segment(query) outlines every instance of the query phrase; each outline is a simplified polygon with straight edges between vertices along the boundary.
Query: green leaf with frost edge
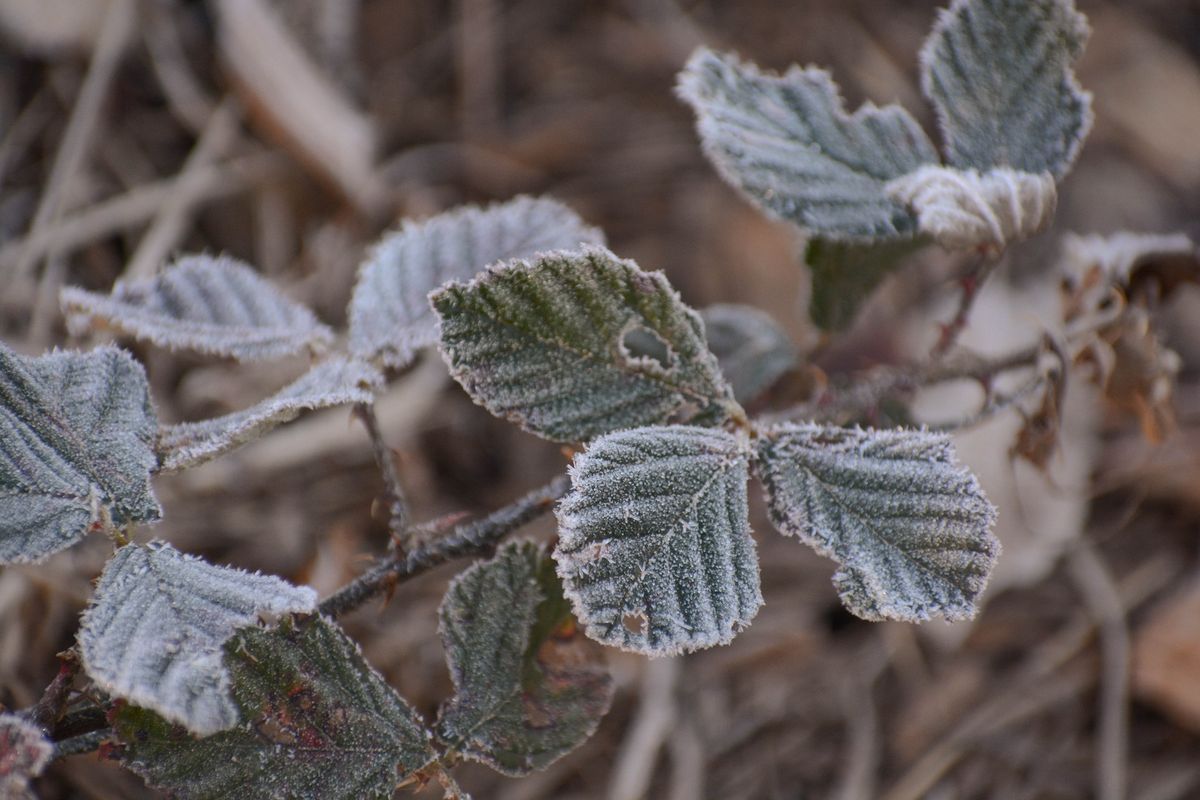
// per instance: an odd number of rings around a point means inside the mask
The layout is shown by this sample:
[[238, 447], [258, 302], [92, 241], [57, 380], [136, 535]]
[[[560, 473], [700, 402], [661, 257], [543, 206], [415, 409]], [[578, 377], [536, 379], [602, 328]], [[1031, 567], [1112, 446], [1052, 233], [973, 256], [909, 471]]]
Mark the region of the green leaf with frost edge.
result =
[[[582, 251], [543, 254], [531, 262], [517, 261], [491, 267], [468, 284], [452, 283], [429, 296], [439, 319], [442, 352], [452, 374], [478, 404], [534, 433], [554, 441], [579, 442], [613, 430], [663, 422], [678, 414], [705, 415], [705, 421], [741, 413], [707, 345], [700, 316], [683, 304], [660, 272], [649, 273], [601, 248], [588, 248]], [[662, 361], [631, 350], [625, 338], [634, 332], [653, 337], [666, 353]]]
[[237, 797], [241, 800], [280, 800], [284, 798], [320, 798], [324, 800], [389, 799], [400, 780], [436, 762], [426, 728], [414, 710], [366, 663], [356, 644], [331, 622], [317, 617], [284, 618], [276, 629], [243, 628], [224, 646], [224, 657], [241, 723], [231, 730], [198, 739], [154, 713], [129, 704], [119, 705], [113, 715], [113, 727], [124, 746], [117, 752], [124, 763], [151, 784], [184, 799]]
[[54, 747], [39, 728], [15, 714], [0, 713], [0, 796], [14, 800], [34, 800], [36, 796], [32, 792], [29, 781], [41, 774], [52, 758]]
[[699, 311], [704, 323], [709, 348], [717, 357], [722, 373], [733, 388], [735, 398], [741, 403], [750, 402], [771, 387], [776, 381], [799, 363], [799, 352], [788, 336], [769, 314], [750, 306], [734, 304], [715, 304]]
[[702, 47], [691, 58], [679, 77], [678, 94], [694, 108], [704, 151], [721, 175], [769, 214], [795, 224], [808, 233], [832, 239], [879, 239], [912, 236], [917, 220], [905, 206], [888, 196], [883, 187], [890, 181], [939, 158], [930, 140], [909, 113], [895, 104], [879, 108], [867, 103], [853, 114], [846, 113], [836, 86], [827, 71], [794, 67], [781, 75], [766, 73], [732, 55], [721, 55]]
[[153, 449], [156, 421], [143, 368], [122, 351], [108, 346], [89, 352], [57, 351], [38, 357], [23, 357], [0, 344], [0, 563], [34, 563], [81, 540], [89, 530], [109, 522], [116, 526], [159, 520], [161, 510], [150, 485], [150, 475], [157, 462]]
[[920, 622], [939, 615], [951, 621], [972, 618], [1001, 546], [991, 532], [996, 513], [972, 474], [956, 462], [950, 437], [923, 431], [891, 430], [852, 430], [827, 426], [785, 424], [768, 429], [759, 440], [755, 468], [766, 489], [770, 517], [781, 532], [799, 538], [820, 553], [841, 563], [833, 581], [846, 608], [863, 619]]
[[667, 655], [728, 643], [754, 617], [762, 603], [757, 557], [749, 526], [747, 502], [748, 454], [740, 440], [726, 431], [687, 426], [630, 429], [600, 437], [575, 459], [571, 468], [572, 488], [557, 508], [560, 538], [554, 556], [565, 591], [588, 635], [600, 642], [652, 656]]
[[335, 356], [318, 363], [302, 376], [275, 394], [252, 407], [210, 419], [163, 426], [159, 431], [158, 447], [163, 471], [175, 471], [202, 464], [261, 436], [281, 424], [296, 418], [303, 411], [356, 403], [373, 403], [375, 391], [385, 382], [382, 373], [372, 365], [354, 358]]
[[379, 361], [394, 368], [410, 364], [418, 350], [437, 342], [436, 320], [427, 299], [430, 292], [451, 281], [468, 281], [489, 264], [516, 258], [529, 258], [541, 252], [572, 249], [589, 244], [604, 245], [604, 236], [598, 229], [587, 226], [572, 209], [551, 198], [519, 197], [508, 202], [482, 207], [463, 207], [422, 221], [405, 223], [399, 230], [384, 237], [363, 263], [349, 308], [350, 348], [360, 358]]
[[227, 256], [189, 255], [181, 258], [151, 279], [117, 284], [108, 297], [73, 287], [63, 288], [59, 298], [70, 329], [77, 334], [97, 327], [97, 321], [114, 330], [171, 350], [185, 349], [211, 355], [232, 357], [240, 361], [268, 360], [311, 350], [322, 350], [332, 342], [333, 334], [308, 308], [290, 299], [245, 264]]
[[145, 546], [133, 544], [121, 548], [105, 566], [91, 603], [82, 618], [78, 639], [83, 667], [91, 679], [107, 693], [153, 711], [199, 735], [207, 735], [237, 725], [239, 717], [230, 692], [231, 681], [223, 662], [222, 646], [240, 629], [293, 612], [313, 612], [317, 594], [309, 587], [295, 587], [279, 578], [213, 565], [159, 541]]
[[545, 768], [589, 738], [608, 709], [614, 688], [597, 647], [575, 627], [569, 604], [564, 600], [553, 562], [534, 542], [505, 545], [493, 559], [475, 565], [454, 579], [440, 608], [440, 631], [457, 694], [442, 710], [438, 724], [439, 737], [451, 748], [514, 777]]
[[804, 260], [810, 271], [811, 285], [809, 308], [810, 319], [820, 328], [827, 331], [838, 331], [846, 328], [854, 322], [862, 305], [887, 276], [901, 267], [909, 256], [930, 242], [923, 237], [912, 239], [896, 240], [873, 243], [836, 242], [817, 238], [810, 239], [805, 247]]
[[1080, 88], [1071, 67], [1081, 55], [1090, 31], [1086, 19], [1076, 11], [1071, 0], [955, 0], [940, 15], [921, 53], [923, 91], [935, 106], [942, 130], [948, 164], [985, 173], [992, 167], [1005, 166], [1031, 174], [1049, 172], [1061, 179], [1069, 170], [1092, 124], [1091, 95]]

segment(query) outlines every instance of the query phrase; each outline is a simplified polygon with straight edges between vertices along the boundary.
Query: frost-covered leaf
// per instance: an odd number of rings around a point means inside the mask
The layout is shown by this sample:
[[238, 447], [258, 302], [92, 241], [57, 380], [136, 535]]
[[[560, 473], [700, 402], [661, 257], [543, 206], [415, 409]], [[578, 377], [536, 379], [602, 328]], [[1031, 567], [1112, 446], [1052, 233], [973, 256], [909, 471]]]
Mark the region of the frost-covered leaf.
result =
[[[704, 413], [706, 421], [737, 410], [730, 390], [706, 344], [701, 318], [682, 303], [660, 272], [649, 273], [601, 248], [588, 248], [583, 251], [543, 254], [531, 262], [516, 261], [491, 268], [468, 284], [452, 284], [430, 295], [440, 319], [441, 346], [452, 373], [477, 403], [533, 432], [556, 441], [577, 442], [617, 429], [663, 422], [674, 415]], [[658, 355], [644, 353], [645, 339], [658, 344]], [[630, 338], [636, 334], [643, 340], [635, 345]]]
[[678, 94], [695, 109], [699, 134], [707, 154], [723, 177], [772, 215], [792, 222], [814, 235], [830, 238], [887, 238], [910, 235], [915, 229], [914, 215], [884, 192], [886, 182], [938, 160], [934, 147], [914, 119], [902, 107], [865, 105], [853, 114], [847, 114], [835, 84], [827, 71], [794, 67], [782, 75], [769, 74], [732, 56], [701, 49], [694, 54], [679, 77]]
[[941, 123], [947, 160], [950, 165], [982, 172], [1001, 165], [1032, 174], [1047, 172], [1061, 178], [1069, 169], [1092, 124], [1091, 95], [1080, 88], [1071, 68], [1082, 52], [1090, 31], [1085, 18], [1075, 10], [1071, 0], [955, 0], [941, 14], [921, 53], [923, 91], [934, 104]]
[[918, 217], [920, 230], [948, 249], [974, 249], [981, 246], [1002, 251], [1006, 245], [1028, 238], [1042, 230], [1053, 217], [1057, 201], [1055, 178], [1047, 172], [1035, 175], [1002, 167], [983, 172], [934, 166], [925, 166], [888, 184], [890, 194], [913, 209]]
[[353, 403], [372, 403], [375, 389], [382, 385], [383, 376], [375, 367], [358, 359], [343, 357], [332, 357], [319, 363], [294, 382], [270, 397], [249, 408], [211, 419], [164, 426], [160, 431], [158, 444], [163, 470], [172, 471], [194, 466], [212, 459], [261, 436], [278, 425], [296, 418], [302, 411]]
[[419, 349], [437, 343], [437, 326], [427, 298], [430, 292], [451, 281], [468, 281], [489, 264], [516, 258], [529, 258], [541, 252], [575, 249], [588, 244], [603, 245], [604, 237], [598, 229], [587, 226], [572, 209], [551, 198], [519, 197], [511, 201], [482, 208], [465, 207], [419, 222], [410, 222], [382, 239], [362, 266], [349, 310], [351, 352], [365, 359], [379, 359], [386, 365], [397, 367], [408, 364]]
[[108, 297], [69, 286], [61, 292], [61, 303], [70, 328], [78, 333], [99, 325], [169, 349], [185, 349], [247, 361], [271, 359], [312, 349], [321, 350], [332, 341], [332, 331], [318, 321], [309, 309], [291, 300], [242, 262], [225, 256], [192, 255], [181, 258], [153, 279], [117, 284]]
[[294, 586], [278, 578], [214, 565], [160, 542], [122, 547], [107, 564], [99, 580], [91, 605], [84, 613], [79, 634], [80, 653], [86, 672], [105, 692], [152, 710], [202, 736], [234, 726], [240, 719], [230, 693], [230, 677], [222, 663], [222, 646], [237, 630], [291, 612], [309, 612], [315, 608], [316, 594], [311, 588]]
[[30, 780], [40, 774], [52, 757], [53, 745], [43, 734], [41, 730], [15, 714], [0, 714], [0, 797], [21, 800], [34, 797], [29, 784]]
[[732, 387], [736, 399], [743, 403], [750, 401], [769, 388], [782, 376], [798, 363], [799, 353], [787, 335], [769, 314], [750, 306], [731, 304], [717, 304], [702, 309], [700, 313], [705, 326], [706, 336], [710, 350], [716, 355], [722, 372]]
[[156, 421], [143, 368], [125, 353], [110, 346], [89, 352], [58, 351], [39, 357], [22, 357], [0, 343], [0, 563], [35, 562], [78, 541], [92, 528], [157, 520], [162, 513], [150, 486], [150, 473], [157, 463], [153, 449]]
[[768, 430], [760, 440], [756, 468], [766, 488], [770, 517], [782, 533], [796, 536], [822, 554], [841, 563], [833, 581], [845, 606], [853, 613], [868, 620], [893, 619], [922, 622], [938, 614], [951, 621], [971, 617], [997, 557], [1000, 545], [990, 531], [996, 513], [973, 476], [956, 462], [950, 437], [921, 431], [890, 430], [875, 431], [786, 424]]
[[815, 325], [825, 330], [837, 331], [845, 328], [853, 322], [860, 308], [887, 275], [899, 268], [908, 257], [928, 242], [923, 238], [887, 241], [869, 244], [831, 241], [819, 238], [808, 240], [804, 257], [811, 276], [810, 316]]
[[1159, 298], [1165, 298], [1181, 285], [1200, 283], [1200, 248], [1185, 234], [1145, 234], [1123, 231], [1108, 235], [1084, 235], [1068, 234], [1063, 239], [1062, 267], [1068, 284], [1065, 288], [1068, 304], [1079, 305], [1089, 290], [1097, 293], [1096, 303], [1105, 300], [1112, 286], [1120, 287], [1131, 296], [1136, 296], [1153, 284]]
[[686, 426], [631, 429], [601, 437], [576, 458], [571, 470], [573, 487], [557, 509], [561, 537], [554, 555], [565, 590], [589, 636], [599, 641], [649, 655], [673, 654], [728, 643], [754, 616], [762, 603], [757, 557], [748, 522], [747, 493], [748, 457], [737, 439], [725, 431]]
[[453, 749], [509, 775], [520, 775], [545, 767], [589, 738], [609, 707], [613, 686], [598, 648], [578, 629], [550, 558], [533, 542], [506, 545], [493, 560], [477, 564], [454, 580], [442, 604], [440, 630], [457, 694], [442, 711], [438, 727], [440, 737]]
[[413, 709], [366, 663], [356, 645], [337, 626], [321, 617], [285, 618], [277, 628], [266, 630], [255, 627], [241, 629], [224, 647], [224, 657], [241, 722], [233, 729], [198, 739], [153, 712], [130, 705], [120, 705], [114, 715], [114, 729], [124, 744], [121, 759], [148, 782], [180, 798], [236, 798], [248, 800], [391, 798], [397, 782], [435, 761], [427, 730]]

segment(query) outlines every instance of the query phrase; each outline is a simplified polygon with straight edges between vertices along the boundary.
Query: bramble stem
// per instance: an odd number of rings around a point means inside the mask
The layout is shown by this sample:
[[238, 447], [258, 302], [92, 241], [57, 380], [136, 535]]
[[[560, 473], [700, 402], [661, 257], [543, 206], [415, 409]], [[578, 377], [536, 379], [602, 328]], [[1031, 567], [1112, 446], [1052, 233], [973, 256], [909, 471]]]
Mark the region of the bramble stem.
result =
[[54, 749], [53, 760], [67, 756], [83, 754], [95, 751], [108, 739], [114, 734], [110, 728], [104, 728], [57, 742]]
[[549, 510], [568, 490], [570, 483], [566, 476], [559, 476], [541, 488], [532, 491], [505, 507], [480, 520], [455, 527], [450, 533], [428, 544], [405, 553], [392, 553], [382, 559], [366, 572], [322, 601], [319, 607], [321, 613], [334, 618], [357, 608], [372, 598], [383, 593], [403, 580], [413, 577], [454, 558], [485, 553], [492, 548], [506, 535]]
[[72, 648], [59, 654], [61, 662], [59, 671], [44, 691], [42, 697], [33, 705], [23, 711], [22, 715], [30, 722], [47, 732], [51, 731], [62, 714], [69, 692], [80, 667], [78, 657]]
[[355, 404], [354, 411], [366, 428], [371, 441], [375, 460], [383, 477], [388, 505], [389, 520], [388, 525], [393, 541], [406, 550], [410, 548], [407, 514], [405, 497], [393, 454], [383, 437], [373, 405], [366, 403]]
[[931, 350], [929, 360], [934, 363], [946, 356], [954, 347], [965, 328], [971, 310], [980, 290], [1000, 262], [997, 255], [984, 255], [972, 265], [965, 275], [960, 279], [961, 293], [955, 316], [944, 326], [939, 340]]

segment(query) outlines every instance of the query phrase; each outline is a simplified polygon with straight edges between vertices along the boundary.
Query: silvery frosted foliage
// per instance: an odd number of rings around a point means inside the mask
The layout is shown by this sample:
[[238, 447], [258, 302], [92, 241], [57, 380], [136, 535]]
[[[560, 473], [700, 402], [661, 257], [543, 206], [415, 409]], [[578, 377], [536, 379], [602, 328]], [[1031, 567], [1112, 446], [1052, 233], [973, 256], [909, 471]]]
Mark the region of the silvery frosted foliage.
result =
[[117, 706], [112, 726], [124, 745], [118, 754], [131, 769], [177, 798], [235, 798], [247, 800], [391, 798], [398, 782], [435, 762], [428, 733], [415, 711], [365, 662], [356, 644], [331, 622], [317, 616], [283, 619], [275, 629], [243, 628], [224, 647], [224, 657], [241, 723], [232, 729], [199, 739], [153, 712], [128, 704]]
[[133, 544], [122, 547], [106, 565], [89, 608], [84, 613], [78, 638], [83, 665], [91, 679], [106, 692], [153, 711], [201, 736], [237, 725], [239, 717], [230, 692], [230, 678], [222, 662], [222, 646], [238, 629], [291, 612], [307, 612], [315, 609], [316, 593], [310, 588], [293, 586], [279, 578], [213, 565], [159, 541], [145, 546]]
[[1075, 10], [1071, 0], [955, 0], [942, 12], [921, 53], [923, 89], [934, 105], [941, 124], [947, 161], [951, 166], [982, 171], [1001, 165], [1032, 174], [1048, 172], [1060, 178], [1067, 173], [1092, 123], [1091, 98], [1077, 83], [1071, 67], [1082, 52], [1090, 31], [1085, 18]]
[[[601, 248], [588, 248], [582, 251], [544, 254], [529, 262], [515, 261], [490, 268], [468, 284], [453, 283], [429, 296], [440, 319], [441, 348], [452, 373], [477, 403], [539, 435], [556, 441], [577, 442], [617, 429], [664, 422], [676, 414], [703, 414], [709, 419], [740, 412], [707, 345], [700, 316], [683, 304], [660, 272], [649, 273]], [[659, 345], [657, 357], [642, 350], [646, 340]], [[642, 339], [635, 348], [629, 338], [636, 333]]]
[[61, 292], [61, 303], [70, 328], [77, 333], [96, 327], [98, 322], [108, 328], [169, 349], [185, 349], [247, 361], [271, 359], [313, 349], [322, 349], [332, 341], [332, 332], [305, 307], [293, 301], [243, 263], [226, 256], [189, 255], [181, 258], [152, 279], [117, 284], [108, 297], [69, 286]]
[[90, 352], [58, 351], [38, 357], [22, 357], [0, 343], [0, 563], [35, 562], [80, 540], [91, 529], [157, 520], [162, 512], [151, 489], [150, 474], [157, 462], [153, 449], [156, 421], [142, 367], [122, 351], [107, 346]]
[[589, 738], [607, 711], [614, 688], [598, 647], [586, 638], [575, 623], [550, 558], [533, 542], [506, 545], [492, 560], [476, 564], [453, 580], [440, 609], [440, 631], [457, 694], [440, 712], [438, 735], [450, 748], [507, 774], [518, 775], [544, 768]]
[[1030, 174], [1003, 167], [982, 172], [934, 166], [925, 166], [888, 184], [888, 193], [912, 208], [918, 217], [920, 231], [948, 249], [972, 249], [982, 246], [998, 250], [1037, 233], [1047, 226], [1053, 217], [1057, 200], [1056, 182], [1050, 173]]
[[565, 590], [589, 636], [604, 643], [653, 656], [695, 650], [729, 642], [753, 618], [762, 603], [757, 558], [747, 516], [748, 455], [739, 439], [723, 430], [684, 426], [640, 428], [601, 436], [576, 458], [571, 469], [572, 488], [557, 510], [561, 536], [554, 555]]
[[516, 258], [527, 258], [541, 252], [573, 249], [586, 244], [603, 245], [604, 237], [598, 229], [587, 226], [572, 209], [550, 198], [519, 197], [511, 201], [482, 208], [463, 207], [420, 222], [410, 222], [381, 240], [362, 266], [349, 309], [350, 344], [353, 354], [398, 368], [410, 362], [418, 350], [437, 342], [436, 320], [429, 306], [428, 293], [450, 281], [468, 281], [487, 265]]
[[949, 436], [909, 430], [852, 430], [827, 426], [784, 424], [767, 430], [759, 441], [756, 469], [765, 485], [770, 516], [781, 532], [798, 537], [820, 553], [841, 563], [833, 581], [847, 610], [867, 620], [894, 619], [917, 622], [939, 615], [953, 621], [972, 617], [1000, 549], [990, 530], [996, 514], [973, 475], [957, 463]]
[[782, 376], [798, 363], [799, 354], [794, 344], [770, 315], [754, 307], [734, 304], [716, 304], [700, 310], [710, 350], [717, 356], [722, 373], [731, 385], [736, 399], [740, 402], [748, 402], [769, 388]]
[[0, 714], [0, 796], [14, 800], [34, 798], [29, 783], [31, 779], [39, 775], [50, 761], [54, 749], [52, 743], [45, 737], [40, 729], [15, 714]]
[[793, 68], [781, 75], [765, 73], [733, 56], [700, 49], [692, 56], [679, 78], [678, 94], [695, 109], [699, 134], [707, 154], [724, 178], [773, 215], [794, 223], [811, 234], [832, 238], [885, 238], [912, 234], [916, 222], [909, 210], [885, 194], [884, 184], [938, 158], [935, 149], [916, 121], [902, 107], [866, 105], [847, 115], [835, 84], [826, 70]]
[[175, 471], [203, 463], [257, 438], [280, 424], [292, 420], [304, 410], [323, 408], [353, 403], [372, 403], [375, 389], [383, 384], [383, 376], [375, 367], [358, 359], [336, 356], [320, 362], [294, 382], [270, 397], [249, 408], [211, 419], [164, 426], [160, 431], [158, 444], [163, 471]]

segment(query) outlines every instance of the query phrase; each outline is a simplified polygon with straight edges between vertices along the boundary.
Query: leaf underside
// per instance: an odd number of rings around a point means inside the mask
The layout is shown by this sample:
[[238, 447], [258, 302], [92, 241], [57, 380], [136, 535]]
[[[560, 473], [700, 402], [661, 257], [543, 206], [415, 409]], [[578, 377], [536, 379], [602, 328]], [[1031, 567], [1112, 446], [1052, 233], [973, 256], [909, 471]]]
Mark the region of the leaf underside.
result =
[[[528, 263], [517, 261], [490, 268], [469, 284], [452, 284], [430, 295], [440, 321], [442, 352], [454, 376], [478, 404], [534, 433], [555, 441], [578, 442], [614, 430], [664, 422], [674, 415], [699, 414], [718, 421], [735, 406], [729, 388], [707, 346], [699, 315], [685, 306], [660, 273], [649, 273], [599, 247], [582, 251], [545, 254]], [[638, 333], [658, 344], [663, 354], [658, 358], [639, 352], [626, 338]]]
[[493, 560], [477, 564], [454, 579], [440, 608], [440, 631], [457, 694], [443, 709], [438, 724], [439, 737], [457, 751], [509, 775], [523, 775], [544, 768], [588, 739], [609, 707], [613, 686], [598, 647], [583, 636], [573, 619], [550, 560], [534, 542], [506, 545]]
[[565, 590], [589, 636], [601, 642], [648, 655], [666, 655], [727, 643], [753, 618], [762, 602], [757, 557], [748, 522], [747, 497], [747, 458], [736, 438], [725, 431], [686, 426], [632, 429], [601, 437], [574, 460], [571, 490], [557, 509], [561, 537], [554, 555]]
[[771, 387], [778, 379], [798, 364], [799, 354], [794, 344], [771, 316], [754, 307], [734, 304], [717, 304], [702, 309], [700, 313], [704, 323], [709, 348], [717, 357], [722, 373], [733, 388], [735, 399], [742, 403], [749, 402]]
[[812, 321], [823, 330], [834, 331], [845, 329], [855, 320], [862, 305], [887, 276], [902, 266], [907, 257], [928, 243], [927, 238], [910, 239], [869, 243], [836, 242], [817, 238], [810, 239], [806, 246], [804, 260], [810, 271], [811, 285], [809, 311]]
[[54, 750], [53, 744], [49, 741], [39, 728], [17, 715], [2, 713], [0, 717], [0, 796], [14, 800], [35, 799], [29, 784], [30, 780], [39, 775], [50, 761]]
[[324, 348], [333, 340], [331, 329], [320, 323], [308, 308], [288, 298], [244, 263], [225, 256], [192, 255], [181, 258], [152, 279], [116, 285], [108, 297], [69, 286], [59, 296], [70, 327], [78, 333], [102, 324], [113, 330], [173, 350], [183, 349], [245, 361], [266, 360]]
[[1086, 21], [1069, 0], [956, 0], [941, 14], [921, 53], [923, 90], [933, 103], [942, 127], [947, 162], [954, 166], [984, 171], [1001, 165], [1032, 174], [1047, 172], [1061, 178], [1069, 170], [1092, 123], [1091, 95], [1079, 87], [1071, 68], [1081, 54], [1090, 31]]
[[104, 568], [91, 604], [83, 616], [79, 637], [81, 657], [89, 677], [105, 691], [183, 725], [196, 734], [205, 735], [231, 727], [239, 720], [230, 692], [230, 680], [222, 661], [222, 646], [238, 629], [291, 612], [307, 612], [315, 609], [316, 593], [308, 587], [297, 587], [277, 578], [214, 565], [182, 553], [161, 541], [146, 546], [128, 545], [119, 550]]
[[383, 376], [376, 368], [365, 362], [352, 358], [336, 356], [318, 363], [298, 379], [272, 396], [249, 408], [211, 419], [163, 426], [159, 431], [158, 447], [164, 471], [176, 471], [206, 462], [257, 438], [279, 425], [295, 418], [303, 411], [354, 403], [369, 403], [373, 401], [374, 389], [383, 384]]
[[199, 739], [148, 710], [125, 704], [114, 713], [114, 729], [125, 746], [121, 756], [126, 764], [150, 783], [180, 798], [241, 798], [245, 800], [295, 798], [358, 800], [362, 798], [391, 798], [398, 781], [435, 761], [428, 734], [416, 713], [363, 659], [356, 645], [335, 625], [320, 617], [285, 619], [276, 629], [245, 628], [227, 643], [223, 653], [242, 722], [236, 728]]
[[116, 526], [157, 520], [162, 512], [150, 486], [150, 473], [157, 463], [153, 450], [156, 422], [143, 369], [125, 353], [109, 346], [88, 352], [57, 351], [37, 358], [22, 357], [0, 344], [0, 563], [35, 562], [80, 540], [90, 528], [109, 521]]
[[996, 513], [972, 475], [956, 463], [949, 437], [920, 431], [891, 430], [875, 431], [786, 424], [769, 429], [760, 440], [756, 469], [765, 486], [770, 517], [781, 532], [798, 538], [841, 565], [833, 580], [846, 609], [867, 620], [894, 619], [917, 622], [939, 615], [951, 620], [971, 618], [999, 551], [999, 543], [990, 531]]
[[362, 266], [349, 309], [350, 350], [359, 357], [399, 368], [409, 363], [421, 348], [437, 343], [437, 325], [427, 295], [449, 281], [468, 281], [489, 264], [516, 258], [529, 258], [541, 252], [572, 249], [589, 244], [602, 245], [605, 239], [599, 230], [588, 226], [569, 207], [549, 198], [519, 197], [511, 201], [482, 208], [468, 206], [418, 222], [409, 222], [380, 242]]
[[912, 235], [916, 222], [910, 211], [884, 193], [885, 183], [939, 158], [931, 142], [908, 112], [895, 104], [879, 108], [868, 104], [849, 115], [828, 72], [794, 67], [782, 75], [769, 74], [732, 56], [701, 49], [692, 56], [679, 78], [678, 93], [696, 111], [698, 131], [706, 153], [723, 177], [771, 215], [792, 222], [809, 233], [834, 239], [889, 238]]

